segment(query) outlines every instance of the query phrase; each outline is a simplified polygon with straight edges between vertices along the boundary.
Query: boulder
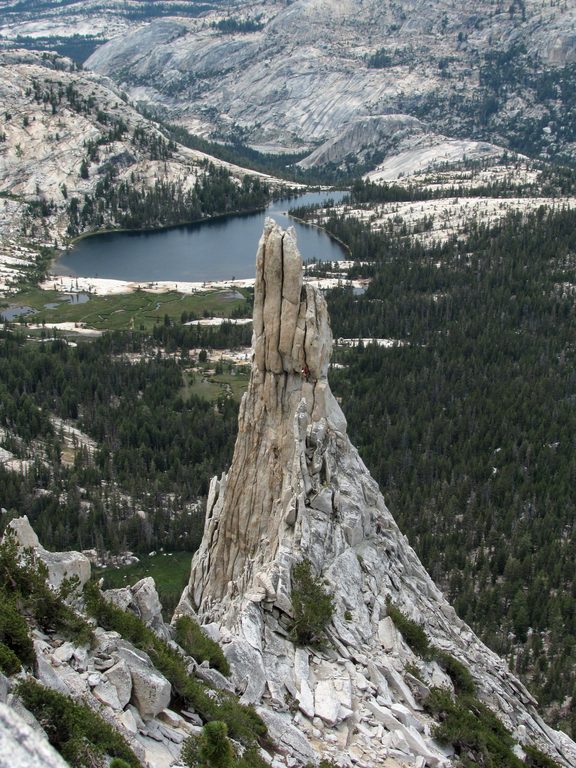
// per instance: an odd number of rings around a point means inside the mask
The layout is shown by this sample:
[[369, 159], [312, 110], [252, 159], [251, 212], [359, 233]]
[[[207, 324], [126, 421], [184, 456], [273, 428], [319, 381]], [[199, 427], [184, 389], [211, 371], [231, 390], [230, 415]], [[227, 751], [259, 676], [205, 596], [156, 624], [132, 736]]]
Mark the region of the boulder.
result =
[[12, 520], [8, 525], [6, 531], [10, 531], [14, 534], [19, 546], [24, 549], [33, 548], [42, 562], [48, 567], [48, 583], [56, 590], [65, 578], [77, 577], [82, 587], [90, 579], [91, 571], [90, 561], [82, 553], [73, 551], [65, 552], [49, 552], [40, 544], [37, 536], [29, 522], [27, 516]]
[[14, 534], [19, 546], [22, 548], [30, 548], [35, 549], [41, 546], [37, 535], [30, 524], [27, 516], [25, 515], [19, 518], [16, 518], [9, 522], [6, 528], [6, 532], [10, 531]]
[[313, 719], [316, 713], [314, 701], [314, 695], [309, 685], [307, 680], [303, 678], [300, 685], [299, 708], [309, 719]]
[[124, 661], [129, 670], [132, 682], [131, 701], [136, 707], [143, 718], [153, 718], [169, 705], [171, 697], [171, 686], [169, 681], [155, 668], [147, 655], [142, 652], [124, 647], [120, 647], [117, 652], [119, 657]]
[[171, 698], [171, 686], [169, 682], [162, 674], [155, 670], [139, 668], [130, 668], [132, 680], [132, 693], [131, 700], [136, 706], [138, 710], [143, 717], [154, 717], [165, 708], [169, 705]]
[[45, 657], [41, 655], [37, 655], [36, 667], [38, 680], [44, 685], [49, 688], [63, 694], [68, 695], [70, 692], [67, 685]]
[[48, 740], [30, 727], [14, 710], [0, 702], [0, 768], [30, 768], [37, 766], [43, 768], [67, 768], [67, 764], [48, 742]]
[[261, 655], [247, 641], [238, 639], [226, 645], [224, 651], [231, 668], [233, 682], [237, 691], [242, 692], [241, 700], [242, 704], [254, 704], [260, 700], [266, 686], [267, 678]]
[[314, 707], [316, 715], [329, 725], [335, 725], [339, 719], [340, 703], [337, 697], [336, 691], [331, 680], [320, 680], [316, 686], [314, 694]]
[[127, 705], [130, 700], [132, 692], [132, 677], [127, 664], [124, 660], [120, 661], [103, 673], [104, 677], [113, 685], [116, 691], [120, 707], [122, 709]]
[[97, 685], [92, 688], [92, 694], [103, 704], [110, 707], [112, 709], [118, 711], [122, 709], [118, 696], [118, 694], [115, 686], [111, 684], [108, 680], [102, 679]]
[[40, 558], [46, 565], [48, 569], [48, 580], [50, 585], [56, 590], [66, 578], [78, 578], [81, 587], [89, 581], [91, 574], [91, 565], [89, 560], [85, 556], [78, 552], [72, 551], [68, 552], [54, 553], [42, 549], [37, 551]]
[[258, 707], [257, 712], [263, 720], [267, 727], [269, 735], [280, 750], [280, 751], [298, 759], [302, 764], [312, 763], [316, 764], [318, 760], [318, 754], [303, 735], [301, 731], [294, 726], [289, 715], [270, 711], [262, 707]]
[[214, 688], [220, 690], [224, 690], [234, 693], [234, 686], [230, 680], [218, 671], [202, 664], [195, 668], [195, 675], [206, 682]]
[[154, 580], [152, 577], [146, 577], [132, 586], [131, 589], [133, 600], [138, 609], [140, 617], [148, 627], [163, 623], [162, 608]]

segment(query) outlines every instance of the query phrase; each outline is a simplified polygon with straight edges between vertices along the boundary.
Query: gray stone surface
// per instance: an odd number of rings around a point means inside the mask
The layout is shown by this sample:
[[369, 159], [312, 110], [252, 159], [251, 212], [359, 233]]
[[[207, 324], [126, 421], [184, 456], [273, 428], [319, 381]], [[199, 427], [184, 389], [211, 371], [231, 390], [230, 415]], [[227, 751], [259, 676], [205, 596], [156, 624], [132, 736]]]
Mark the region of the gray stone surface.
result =
[[149, 718], [155, 716], [169, 705], [171, 696], [171, 686], [169, 682], [153, 665], [147, 655], [142, 652], [124, 647], [119, 649], [117, 653], [127, 666], [131, 675], [132, 685], [131, 700], [143, 718]]
[[122, 709], [127, 705], [130, 700], [132, 692], [132, 679], [128, 665], [124, 660], [120, 660], [119, 662], [104, 672], [104, 676], [115, 689], [118, 698], [119, 704]]
[[[305, 165], [328, 161], [338, 165], [351, 156], [366, 159], [376, 150], [391, 154], [401, 140], [430, 147], [430, 128], [407, 114], [431, 101], [445, 100], [455, 106], [431, 115], [433, 122], [451, 135], [459, 120], [454, 114], [478, 88], [476, 66], [488, 50], [509, 50], [513, 44], [523, 44], [546, 68], [576, 61], [575, 8], [568, 2], [559, 14], [557, 7], [529, 1], [524, 4], [525, 22], [513, 13], [495, 12], [490, 0], [478, 0], [472, 8], [464, 4], [447, 5], [439, 0], [411, 0], [400, 5], [383, 4], [378, 0], [298, 0], [291, 3], [266, 1], [251, 7], [252, 18], [261, 18], [266, 26], [259, 32], [222, 35], [208, 23], [159, 20], [117, 36], [89, 57], [86, 67], [120, 78], [133, 97], [160, 103], [195, 133], [232, 136], [239, 129], [249, 143], [267, 148], [317, 147]], [[530, 116], [534, 103], [524, 84], [503, 96], [496, 119], [498, 124], [511, 114]], [[383, 48], [389, 60], [383, 69], [367, 67], [367, 58]], [[481, 147], [468, 146], [467, 157], [482, 158]], [[450, 62], [450, 77], [446, 77], [442, 60]], [[214, 88], [214, 71], [219, 71], [218, 88]]]
[[297, 758], [303, 764], [310, 762], [316, 763], [318, 755], [316, 751], [298, 729], [292, 724], [290, 716], [285, 714], [276, 713], [262, 707], [257, 709], [258, 714], [262, 717], [267, 727], [270, 736], [281, 751]]
[[0, 768], [67, 768], [67, 764], [42, 736], [34, 730], [11, 708], [0, 702]]
[[76, 577], [82, 586], [90, 579], [91, 567], [89, 559], [78, 552], [49, 552], [40, 544], [37, 536], [30, 525], [27, 516], [12, 520], [6, 528], [14, 533], [21, 548], [33, 548], [42, 562], [48, 567], [48, 581], [53, 588], [58, 588], [64, 579]]

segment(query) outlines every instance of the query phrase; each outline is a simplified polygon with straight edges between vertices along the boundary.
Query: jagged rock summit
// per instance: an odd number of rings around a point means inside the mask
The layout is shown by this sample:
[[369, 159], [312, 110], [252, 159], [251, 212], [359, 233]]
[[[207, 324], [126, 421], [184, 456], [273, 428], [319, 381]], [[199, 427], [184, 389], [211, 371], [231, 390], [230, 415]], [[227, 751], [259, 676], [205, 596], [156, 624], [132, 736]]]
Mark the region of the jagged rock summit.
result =
[[[431, 736], [432, 721], [422, 705], [432, 686], [454, 686], [438, 663], [420, 658], [409, 649], [389, 614], [387, 599], [424, 628], [432, 644], [467, 666], [474, 678], [478, 697], [491, 707], [518, 741], [517, 754], [522, 755], [522, 744], [536, 745], [564, 765], [576, 765], [576, 746], [568, 737], [547, 727], [535, 710], [535, 701], [498, 656], [485, 647], [445, 600], [396, 525], [377, 486], [346, 435], [346, 421], [327, 383], [332, 340], [326, 302], [314, 288], [303, 285], [301, 261], [292, 229], [285, 232], [268, 219], [258, 248], [254, 306], [254, 356], [251, 380], [240, 409], [238, 438], [230, 471], [211, 484], [202, 545], [193, 560], [190, 582], [177, 610], [196, 612], [209, 633], [221, 641], [244, 701], [256, 704], [274, 739], [285, 751], [288, 766], [329, 757], [344, 766], [451, 765], [451, 750], [438, 744]], [[323, 650], [296, 647], [291, 638], [291, 572], [295, 563], [308, 559], [333, 595], [335, 612], [328, 630], [329, 644]]]

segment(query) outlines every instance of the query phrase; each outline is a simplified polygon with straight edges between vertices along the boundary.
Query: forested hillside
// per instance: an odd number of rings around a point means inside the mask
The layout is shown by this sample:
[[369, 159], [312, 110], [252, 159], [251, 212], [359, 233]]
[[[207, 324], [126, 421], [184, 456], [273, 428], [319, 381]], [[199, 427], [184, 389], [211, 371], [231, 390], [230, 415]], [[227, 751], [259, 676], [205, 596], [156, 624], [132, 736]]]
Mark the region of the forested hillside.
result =
[[[249, 342], [250, 332], [244, 327], [224, 324], [220, 330], [159, 326], [152, 338], [136, 334], [109, 334], [96, 341], [71, 347], [65, 341], [46, 339], [44, 343], [26, 343], [24, 337], [9, 331], [0, 336], [0, 436], [3, 447], [31, 463], [26, 475], [19, 475], [0, 467], [0, 505], [12, 512], [27, 515], [49, 548], [95, 548], [117, 552], [127, 548], [141, 552], [162, 547], [188, 550], [197, 546], [203, 527], [203, 509], [199, 499], [207, 493], [210, 478], [228, 464], [236, 431], [237, 404], [224, 396], [210, 408], [205, 400], [183, 391], [183, 374], [194, 362], [185, 352], [192, 347], [222, 347]], [[93, 452], [80, 442], [71, 461], [62, 461], [64, 439], [52, 416], [73, 422], [98, 444]], [[177, 341], [184, 354], [181, 360], [155, 354], [156, 337], [169, 348]]]

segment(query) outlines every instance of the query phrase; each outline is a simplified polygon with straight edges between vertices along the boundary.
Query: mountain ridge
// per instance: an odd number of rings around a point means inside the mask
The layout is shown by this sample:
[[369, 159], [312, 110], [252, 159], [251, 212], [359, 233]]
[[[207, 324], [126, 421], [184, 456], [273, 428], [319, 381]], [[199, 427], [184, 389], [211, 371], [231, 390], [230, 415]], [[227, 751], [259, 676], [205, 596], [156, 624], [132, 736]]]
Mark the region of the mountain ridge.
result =
[[[178, 35], [167, 45], [162, 40], [167, 22], [156, 22], [98, 48], [85, 65], [114, 77], [138, 100], [160, 104], [179, 122], [193, 132], [227, 141], [239, 137], [252, 145], [314, 148], [356, 118], [388, 113], [404, 113], [426, 120], [432, 130], [461, 138], [479, 139], [544, 156], [573, 157], [573, 137], [559, 128], [573, 112], [573, 94], [554, 95], [576, 61], [576, 39], [571, 30], [576, 8], [543, 7], [534, 1], [511, 6], [485, 3], [471, 13], [455, 3], [423, 3], [418, 0], [401, 6], [373, 1], [337, 3], [324, 0], [299, 0], [287, 6], [282, 3], [231, 6], [229, 18], [238, 25], [259, 19], [252, 32], [235, 26], [223, 31], [219, 12], [197, 20], [178, 19]], [[524, 136], [521, 121], [531, 126]]]

